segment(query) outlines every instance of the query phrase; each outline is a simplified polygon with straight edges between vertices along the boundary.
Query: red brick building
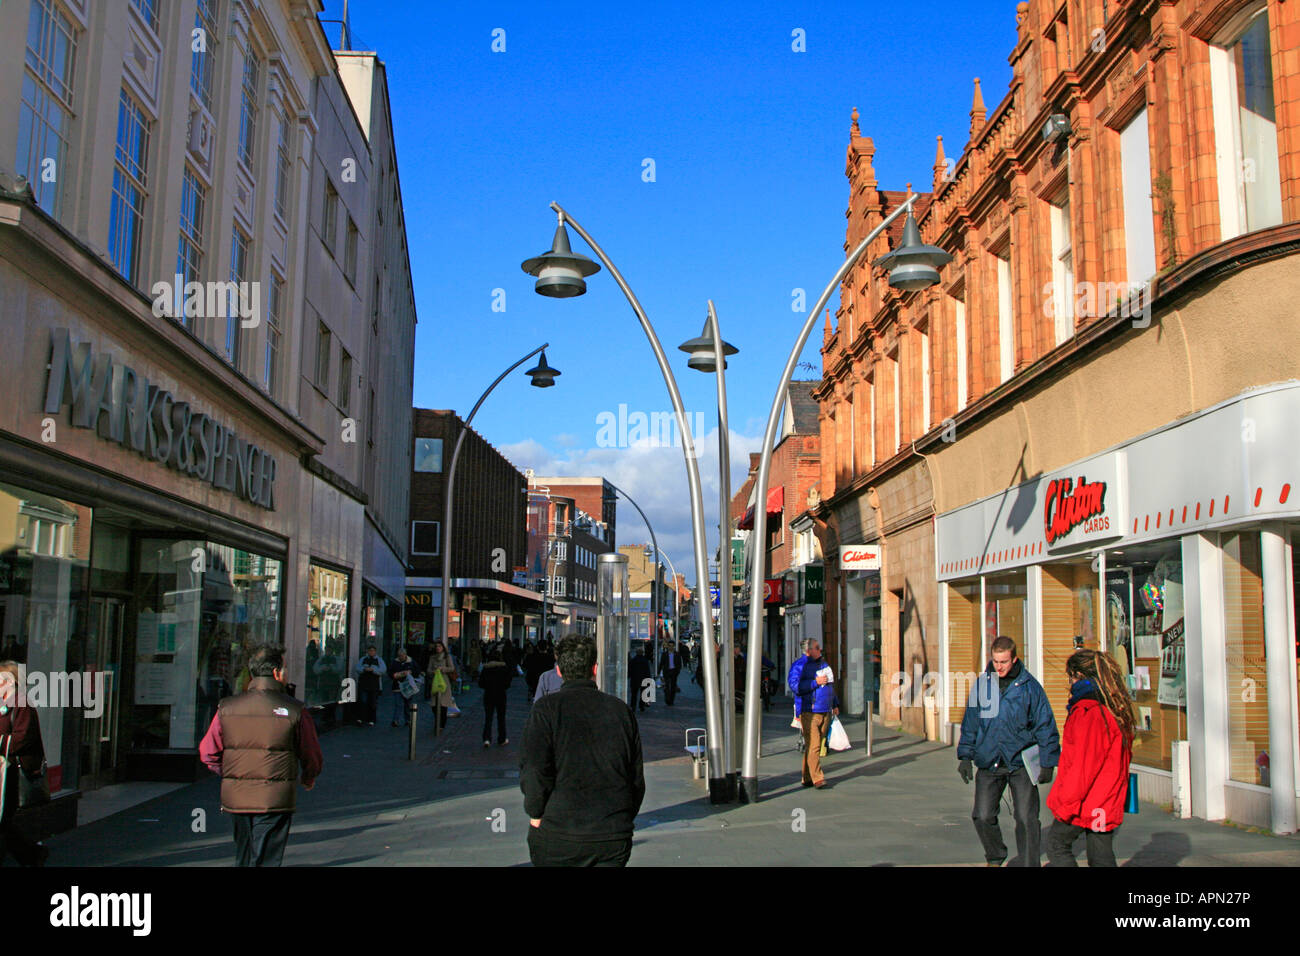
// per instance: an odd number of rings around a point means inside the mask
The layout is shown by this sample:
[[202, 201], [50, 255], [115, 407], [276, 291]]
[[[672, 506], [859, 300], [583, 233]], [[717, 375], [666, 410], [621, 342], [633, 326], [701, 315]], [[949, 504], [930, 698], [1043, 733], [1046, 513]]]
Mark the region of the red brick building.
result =
[[[820, 459], [821, 437], [818, 421], [818, 407], [813, 395], [820, 383], [816, 381], [793, 381], [787, 390], [782, 426], [771, 460], [767, 499], [767, 540], [762, 551], [766, 579], [782, 579], [790, 568], [795, 537], [789, 523], [807, 507], [809, 493], [822, 479]], [[735, 530], [752, 533], [755, 503], [752, 499], [759, 455], [751, 453], [750, 472], [732, 500], [731, 512]], [[764, 653], [778, 663], [787, 657], [782, 607], [785, 600], [783, 596], [767, 604]], [[743, 588], [734, 604], [738, 621], [745, 621], [748, 610], [747, 588]], [[748, 576], [739, 568], [733, 568], [733, 577], [748, 582]], [[747, 546], [747, 561], [752, 560], [753, 549], [751, 541]]]
[[[898, 242], [898, 230], [880, 238], [844, 281], [837, 321], [824, 335], [822, 503], [812, 512], [830, 566], [843, 544], [880, 546], [880, 572], [827, 571], [827, 640], [847, 677], [849, 710], [861, 713], [870, 678], [858, 665], [877, 644], [886, 680], [880, 714], [910, 730], [947, 739], [965, 701], [957, 676], [981, 670], [991, 636], [1012, 635], [1062, 720], [1067, 687], [1062, 666], [1077, 642], [1111, 651], [1130, 677], [1144, 726], [1134, 750], [1144, 797], [1177, 804], [1194, 815], [1294, 825], [1293, 797], [1270, 782], [1294, 779], [1297, 498], [1289, 493], [1300, 462], [1293, 438], [1300, 331], [1291, 305], [1300, 289], [1300, 8], [1280, 0], [1186, 0], [1161, 3], [1040, 1], [1017, 6], [1010, 90], [990, 112], [976, 81], [967, 143], [949, 160], [940, 138], [931, 189], [915, 207], [923, 239], [955, 255], [936, 288], [899, 294], [870, 262]], [[873, 168], [874, 142], [861, 134], [855, 110], [847, 155], [849, 249], [907, 194], [880, 190]], [[1075, 528], [1059, 518], [1074, 485], [1109, 488], [1099, 512]], [[1230, 691], [1244, 680], [1292, 699], [1284, 719]], [[895, 674], [908, 683], [896, 694], [887, 688]], [[934, 693], [919, 693], [927, 675], [935, 675]]]
[[[517, 584], [513, 569], [525, 566], [527, 551], [525, 476], [472, 428], [467, 431], [456, 472], [453, 513], [452, 615], [449, 635], [454, 641], [463, 629], [466, 638], [522, 640], [531, 617], [540, 617], [540, 595]], [[411, 566], [407, 581], [407, 641], [419, 645], [441, 637], [442, 527], [444, 519], [446, 476], [458, 436], [466, 429], [462, 419], [450, 410], [414, 409], [414, 467], [411, 480]]]

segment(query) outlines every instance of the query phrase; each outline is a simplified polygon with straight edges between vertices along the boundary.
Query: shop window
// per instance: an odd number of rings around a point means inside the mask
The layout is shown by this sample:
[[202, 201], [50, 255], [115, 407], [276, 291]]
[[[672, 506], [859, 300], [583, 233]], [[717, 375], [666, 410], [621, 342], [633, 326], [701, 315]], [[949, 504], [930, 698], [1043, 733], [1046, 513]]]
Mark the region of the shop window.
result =
[[1026, 627], [1027, 578], [1024, 569], [987, 576], [985, 580], [985, 612], [984, 623], [986, 640], [984, 645], [987, 649], [998, 636], [1007, 636], [1015, 642], [1018, 657], [1027, 669], [1035, 672], [1034, 662], [1030, 658]]
[[1172, 770], [1172, 742], [1187, 739], [1186, 682], [1181, 546], [1178, 540], [1154, 545], [1133, 547], [1107, 552], [1105, 614], [1107, 649], [1118, 664], [1134, 704], [1138, 730], [1133, 746], [1133, 763], [1162, 770]]
[[1098, 649], [1102, 613], [1098, 571], [1093, 568], [1091, 555], [1043, 565], [1041, 579], [1042, 658], [1037, 671], [1059, 726], [1063, 728], [1069, 696], [1069, 682], [1066, 676], [1066, 664], [1072, 653], [1080, 647]]
[[949, 722], [960, 723], [974, 682], [986, 666], [981, 638], [980, 581], [976, 579], [958, 582], [948, 585], [948, 667], [951, 692], [949, 699]]
[[132, 669], [123, 676], [123, 714], [130, 746], [137, 751], [196, 749], [222, 698], [243, 692], [249, 679], [246, 660], [260, 643], [280, 644], [282, 562], [224, 545], [193, 539], [141, 538], [138, 544], [134, 626], [127, 629], [133, 644]]
[[1263, 589], [1260, 539], [1257, 532], [1223, 535], [1223, 587], [1228, 707], [1229, 780], [1268, 786], [1269, 746], [1268, 692], [1263, 611]]
[[[85, 667], [84, 626], [83, 618], [88, 582], [92, 514], [89, 508], [16, 486], [0, 483], [0, 659], [26, 665], [27, 675], [75, 673]], [[85, 709], [52, 699], [43, 702], [31, 699], [41, 725], [52, 791], [76, 785], [79, 725]]]
[[309, 705], [328, 705], [340, 700], [343, 678], [351, 676], [351, 663], [347, 630], [349, 625], [350, 576], [346, 573], [313, 564], [309, 568], [308, 593], [308, 627], [305, 663], [305, 693], [302, 698]]

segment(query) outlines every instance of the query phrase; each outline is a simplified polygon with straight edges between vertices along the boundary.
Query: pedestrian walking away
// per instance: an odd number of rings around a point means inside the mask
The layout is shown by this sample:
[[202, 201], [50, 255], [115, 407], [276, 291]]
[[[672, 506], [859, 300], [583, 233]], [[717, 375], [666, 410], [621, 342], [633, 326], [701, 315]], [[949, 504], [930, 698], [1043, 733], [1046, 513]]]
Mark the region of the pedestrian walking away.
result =
[[800, 723], [803, 747], [801, 773], [802, 786], [822, 788], [824, 784], [824, 775], [821, 765], [821, 745], [828, 733], [836, 698], [833, 682], [833, 671], [822, 656], [819, 642], [808, 637], [800, 644], [804, 654], [792, 664], [788, 677], [788, 684], [795, 697], [795, 711]]
[[248, 662], [251, 678], [245, 693], [222, 700], [199, 749], [202, 762], [221, 777], [221, 810], [231, 815], [237, 866], [281, 866], [296, 805], [296, 784], [300, 779], [304, 790], [312, 790], [324, 766], [314, 723], [304, 704], [286, 693], [283, 648], [264, 644], [255, 649]]
[[498, 733], [497, 743], [501, 746], [508, 744], [506, 721], [507, 692], [515, 675], [514, 669], [508, 666], [504, 660], [502, 651], [494, 648], [488, 654], [487, 659], [479, 674], [478, 683], [483, 690], [484, 722], [482, 737], [484, 748], [491, 747], [491, 730], [493, 714], [497, 715]]
[[543, 697], [562, 689], [563, 679], [558, 664], [541, 675], [532, 699], [534, 703]]
[[625, 866], [630, 858], [634, 824], [645, 794], [641, 743], [635, 714], [627, 703], [598, 689], [594, 680], [597, 658], [596, 642], [590, 636], [568, 635], [560, 641], [557, 655], [564, 682], [559, 691], [539, 698], [531, 709], [524, 733], [519, 782], [530, 823], [527, 840], [530, 858], [535, 866]]
[[679, 645], [675, 648], [671, 645], [661, 654], [658, 666], [659, 672], [663, 680], [665, 698], [667, 706], [673, 706], [674, 699], [678, 691], [677, 683], [684, 661]]
[[628, 676], [630, 696], [636, 701], [638, 710], [643, 712], [648, 706], [646, 692], [648, 688], [647, 682], [653, 683], [650, 660], [646, 656], [644, 646], [639, 646], [629, 665]]
[[1118, 665], [1108, 653], [1090, 649], [1074, 652], [1065, 665], [1071, 688], [1061, 746], [1059, 774], [1048, 795], [1047, 804], [1055, 819], [1045, 841], [1050, 866], [1077, 867], [1073, 848], [1078, 838], [1085, 835], [1088, 867], [1117, 867], [1112, 841], [1123, 820], [1136, 720], [1126, 683]]
[[1022, 866], [1039, 867], [1041, 854], [1040, 800], [1036, 785], [1050, 783], [1060, 756], [1060, 743], [1053, 712], [1042, 687], [1017, 658], [1015, 641], [1000, 635], [991, 644], [991, 661], [972, 689], [962, 721], [958, 750], [959, 776], [968, 784], [975, 779], [975, 799], [972, 817], [989, 866], [1002, 866], [1008, 854], [997, 819], [1003, 791], [1011, 786], [1018, 857]]
[[381, 694], [382, 678], [386, 670], [386, 666], [382, 658], [378, 657], [376, 645], [370, 644], [365, 655], [356, 664], [358, 701], [360, 711], [357, 721], [358, 725], [365, 723], [373, 727], [377, 718], [378, 699]]
[[18, 696], [19, 668], [16, 662], [7, 660], [0, 663], [0, 755], [5, 758], [6, 767], [3, 778], [3, 790], [0, 794], [0, 865], [9, 853], [22, 866], [42, 866], [49, 854], [48, 848], [32, 840], [16, 826], [15, 818], [19, 808], [22, 784], [20, 774], [34, 781], [44, 770], [45, 758], [37, 711], [29, 705], [19, 706]]
[[392, 713], [392, 727], [410, 724], [410, 709], [415, 706], [416, 698], [409, 700], [402, 694], [402, 683], [408, 675], [418, 676], [420, 672], [418, 665], [414, 659], [408, 655], [406, 646], [400, 646], [389, 670], [393, 700]]

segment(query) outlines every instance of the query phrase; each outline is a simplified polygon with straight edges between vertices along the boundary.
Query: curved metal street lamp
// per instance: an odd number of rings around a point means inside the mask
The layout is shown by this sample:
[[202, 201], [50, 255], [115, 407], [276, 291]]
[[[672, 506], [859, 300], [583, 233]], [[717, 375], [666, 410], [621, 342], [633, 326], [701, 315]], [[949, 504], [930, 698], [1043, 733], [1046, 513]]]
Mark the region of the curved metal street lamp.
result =
[[[680, 345], [679, 350], [689, 353], [688, 366], [704, 373], [716, 372], [719, 433], [719, 480], [720, 500], [719, 523], [719, 628], [722, 634], [719, 681], [726, 717], [723, 723], [723, 756], [727, 779], [726, 790], [728, 800], [735, 800], [737, 786], [734, 732], [734, 619], [729, 515], [731, 494], [730, 482], [729, 433], [728, 406], [725, 381], [726, 356], [737, 354], [739, 349], [721, 339], [714, 302], [709, 300], [705, 325], [701, 335]], [[707, 607], [710, 618], [712, 607]]]
[[[889, 285], [907, 291], [923, 290], [939, 281], [939, 268], [951, 261], [951, 255], [936, 247], [923, 244], [911, 209], [917, 197], [914, 193], [866, 236], [847, 257], [823, 291], [812, 310], [789, 356], [773, 400], [761, 449], [760, 462], [754, 485], [755, 514], [752, 538], [754, 545], [750, 585], [750, 608], [748, 628], [748, 660], [761, 661], [764, 598], [766, 519], [766, 501], [771, 459], [777, 426], [784, 404], [784, 394], [809, 335], [833, 291], [874, 240], [901, 214], [907, 213], [902, 240], [897, 248], [876, 260], [873, 265], [890, 268]], [[760, 667], [746, 667], [746, 691], [743, 765], [741, 775], [741, 800], [758, 801], [757, 766], [758, 762], [760, 707], [759, 691]]]
[[[453, 508], [455, 474], [464, 439], [477, 412], [487, 397], [504, 378], [533, 356], [541, 353], [538, 365], [526, 372], [532, 386], [540, 388], [553, 387], [555, 377], [562, 373], [546, 363], [545, 349], [550, 345], [545, 343], [528, 353], [509, 367], [497, 377], [477, 401], [458, 435], [447, 473], [442, 540], [442, 583], [441, 587], [442, 617], [441, 638], [445, 645], [449, 640], [448, 634], [451, 572]], [[462, 664], [465, 660], [465, 637], [463, 628], [458, 640]], [[435, 732], [438, 729], [435, 715]]]
[[[585, 278], [599, 270], [595, 262], [571, 251], [565, 223], [572, 225], [608, 270], [629, 302], [649, 342], [669, 392], [682, 441], [690, 496], [697, 581], [697, 599], [704, 607], [702, 595], [707, 596], [707, 561], [701, 486], [693, 439], [683, 402], [670, 366], [654, 329], [635, 295], [617, 268], [586, 230], [556, 202], [549, 205], [559, 217], [551, 251], [522, 262], [523, 271], [538, 278], [534, 289], [544, 296], [562, 298], [580, 295], [586, 290]], [[722, 760], [718, 729], [721, 725], [717, 688], [716, 663], [710, 653], [703, 656], [705, 667], [706, 724], [708, 728], [708, 762], [710, 777], [710, 799], [714, 802], [725, 801], [725, 777], [720, 775]], [[712, 616], [703, 615], [702, 624], [707, 647], [713, 647]]]

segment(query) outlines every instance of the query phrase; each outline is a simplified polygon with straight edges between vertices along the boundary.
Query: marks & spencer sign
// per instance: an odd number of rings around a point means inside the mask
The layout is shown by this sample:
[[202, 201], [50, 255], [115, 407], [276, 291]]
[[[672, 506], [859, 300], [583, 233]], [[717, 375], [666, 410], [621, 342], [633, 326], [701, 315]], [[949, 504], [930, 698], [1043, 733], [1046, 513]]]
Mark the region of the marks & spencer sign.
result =
[[191, 411], [191, 406], [124, 365], [115, 365], [108, 354], [94, 355], [88, 342], [73, 347], [67, 328], [51, 328], [51, 355], [44, 408], [47, 415], [58, 414], [64, 406], [70, 406], [73, 426], [96, 430], [99, 436], [137, 452], [143, 457], [210, 484], [268, 510], [274, 510], [275, 458], [207, 415]]

